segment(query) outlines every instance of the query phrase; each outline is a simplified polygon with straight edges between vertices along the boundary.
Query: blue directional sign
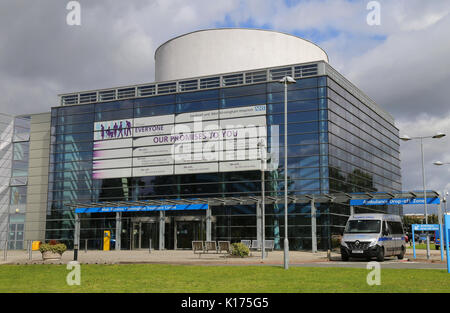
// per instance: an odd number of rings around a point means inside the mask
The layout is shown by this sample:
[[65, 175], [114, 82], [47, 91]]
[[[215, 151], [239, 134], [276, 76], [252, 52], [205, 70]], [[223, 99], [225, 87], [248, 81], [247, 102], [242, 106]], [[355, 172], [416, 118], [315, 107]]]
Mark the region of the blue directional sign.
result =
[[[352, 206], [375, 205], [395, 205], [418, 204], [423, 204], [425, 203], [424, 198], [400, 198], [398, 199], [354, 199], [350, 200], [350, 205]], [[427, 198], [427, 204], [439, 204], [441, 199], [437, 198]]]
[[[442, 233], [440, 224], [413, 224], [411, 225], [412, 231], [413, 253], [414, 260], [416, 258], [415, 239], [415, 231], [439, 231], [439, 235], [440, 234]], [[423, 241], [427, 240], [427, 236], [420, 236], [418, 239]], [[443, 260], [443, 251], [441, 248], [441, 260]]]
[[439, 231], [440, 229], [440, 225], [438, 224], [413, 224], [412, 226], [414, 231]]

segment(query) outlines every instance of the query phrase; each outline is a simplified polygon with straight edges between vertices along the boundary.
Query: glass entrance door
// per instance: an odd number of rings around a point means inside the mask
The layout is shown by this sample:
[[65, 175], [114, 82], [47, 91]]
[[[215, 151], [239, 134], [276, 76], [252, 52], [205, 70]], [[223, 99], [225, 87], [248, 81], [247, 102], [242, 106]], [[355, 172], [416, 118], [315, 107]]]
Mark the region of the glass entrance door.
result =
[[150, 239], [151, 241], [151, 245], [152, 249], [158, 247], [159, 241], [158, 243], [159, 237], [159, 227], [158, 223], [150, 222], [133, 222], [132, 225], [132, 249], [148, 249], [150, 245]]
[[203, 223], [200, 221], [177, 221], [175, 224], [175, 249], [192, 249], [192, 241], [203, 240], [205, 236], [203, 226], [202, 228]]

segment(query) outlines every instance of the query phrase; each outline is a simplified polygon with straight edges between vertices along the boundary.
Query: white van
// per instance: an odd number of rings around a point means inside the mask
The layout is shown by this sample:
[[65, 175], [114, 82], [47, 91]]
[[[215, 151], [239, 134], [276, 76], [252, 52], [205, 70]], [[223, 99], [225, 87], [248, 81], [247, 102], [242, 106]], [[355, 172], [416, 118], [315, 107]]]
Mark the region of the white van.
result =
[[372, 257], [376, 257], [377, 261], [382, 262], [385, 256], [396, 256], [400, 259], [403, 259], [406, 249], [405, 236], [400, 216], [396, 215], [382, 214], [354, 214], [348, 219], [341, 242], [341, 257], [343, 261], [348, 261], [350, 257], [365, 258], [369, 261]]

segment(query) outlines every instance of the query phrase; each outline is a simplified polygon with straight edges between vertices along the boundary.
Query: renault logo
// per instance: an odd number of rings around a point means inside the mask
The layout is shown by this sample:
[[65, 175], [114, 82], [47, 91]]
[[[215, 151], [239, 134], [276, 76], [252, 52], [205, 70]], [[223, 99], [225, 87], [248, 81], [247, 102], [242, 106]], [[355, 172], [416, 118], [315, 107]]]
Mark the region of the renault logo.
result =
[[355, 243], [356, 246], [359, 246], [360, 242], [359, 240], [356, 240]]

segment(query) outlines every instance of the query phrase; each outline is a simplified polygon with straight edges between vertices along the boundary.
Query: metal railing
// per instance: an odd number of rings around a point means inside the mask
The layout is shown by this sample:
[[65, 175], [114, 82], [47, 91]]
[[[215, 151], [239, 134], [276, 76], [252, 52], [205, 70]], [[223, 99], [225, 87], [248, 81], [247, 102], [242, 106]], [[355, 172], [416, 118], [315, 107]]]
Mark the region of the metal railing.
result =
[[227, 73], [211, 76], [197, 77], [175, 81], [157, 82], [147, 84], [126, 86], [121, 87], [64, 94], [59, 95], [60, 99], [60, 105], [65, 106], [81, 104], [103, 102], [122, 99], [127, 99], [145, 97], [158, 95], [223, 87], [228, 87], [246, 85], [257, 83], [277, 81], [286, 75], [290, 75], [294, 74], [295, 78], [311, 77], [313, 76], [324, 75], [324, 73], [320, 73], [319, 65], [322, 61], [309, 63], [295, 64], [278, 67], [265, 68], [231, 73]]

